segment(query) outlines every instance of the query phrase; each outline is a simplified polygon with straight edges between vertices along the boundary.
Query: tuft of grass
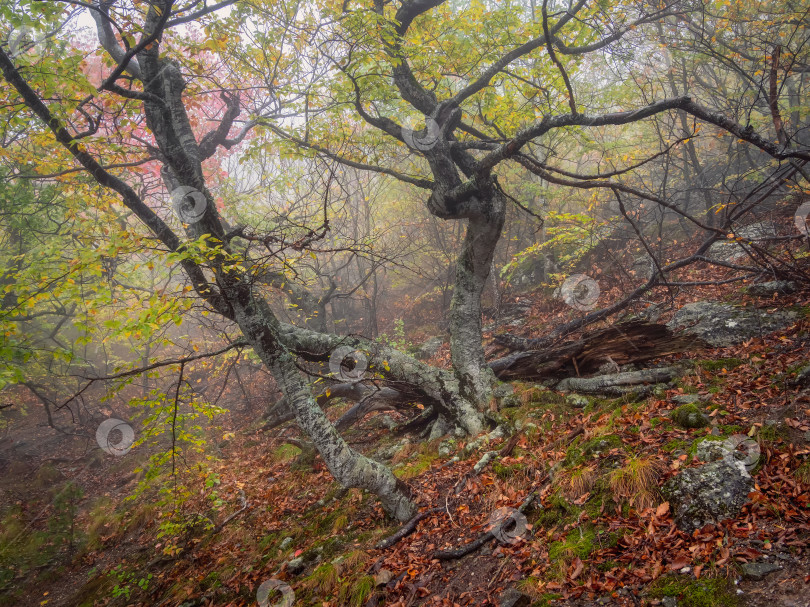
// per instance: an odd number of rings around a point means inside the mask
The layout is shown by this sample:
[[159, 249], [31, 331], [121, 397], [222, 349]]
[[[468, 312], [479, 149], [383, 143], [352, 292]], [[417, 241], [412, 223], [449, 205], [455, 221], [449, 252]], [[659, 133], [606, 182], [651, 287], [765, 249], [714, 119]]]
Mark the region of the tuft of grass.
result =
[[577, 557], [584, 560], [593, 551], [596, 538], [596, 532], [591, 528], [583, 529], [579, 528], [573, 530], [568, 533], [564, 540], [554, 542], [549, 545], [548, 558], [554, 564], [553, 571], [554, 576], [558, 578], [565, 576], [568, 567], [574, 560]]
[[348, 516], [344, 514], [338, 514], [335, 518], [332, 524], [332, 533], [336, 534], [345, 529], [349, 522]]
[[366, 575], [359, 578], [351, 585], [344, 583], [341, 588], [339, 600], [341, 605], [347, 605], [350, 607], [362, 607], [372, 595], [374, 591], [376, 582], [374, 577]]
[[608, 480], [609, 487], [617, 504], [627, 504], [640, 510], [656, 505], [658, 498], [658, 484], [662, 471], [660, 463], [651, 456], [630, 456], [622, 467], [617, 468], [610, 472]]
[[542, 386], [534, 384], [519, 388], [516, 392], [521, 404], [524, 406], [528, 406], [533, 404], [542, 402], [547, 396], [550, 391], [546, 388]]
[[346, 554], [341, 562], [343, 567], [348, 571], [356, 569], [369, 562], [369, 555], [365, 552], [361, 550], [353, 550]]
[[566, 521], [574, 521], [582, 510], [570, 503], [558, 491], [548, 497], [549, 506], [539, 511], [536, 517], [531, 522], [539, 525], [545, 528], [549, 528]]
[[113, 501], [108, 497], [102, 496], [93, 505], [88, 515], [85, 530], [87, 537], [87, 549], [92, 550], [100, 547], [102, 543], [101, 539], [105, 534], [116, 535], [121, 529], [121, 523], [122, 515], [116, 512], [114, 506]]
[[806, 485], [810, 485], [810, 461], [806, 461], [793, 473], [799, 482]]
[[558, 482], [564, 496], [570, 499], [575, 499], [592, 490], [598, 479], [598, 476], [595, 468], [591, 466], [580, 466], [573, 469], [564, 471], [558, 477]]
[[526, 468], [524, 464], [517, 462], [510, 464], [503, 464], [499, 462], [493, 463], [493, 471], [501, 480], [508, 480], [525, 472]]
[[399, 478], [407, 480], [418, 476], [429, 469], [434, 462], [439, 458], [437, 450], [426, 444], [423, 444], [418, 447], [418, 451], [413, 459], [415, 460], [410, 462], [405, 466], [395, 471], [395, 473]]
[[60, 481], [65, 477], [50, 463], [46, 463], [37, 470], [34, 480], [34, 484], [37, 488], [44, 489], [48, 489], [55, 488]]
[[776, 442], [781, 439], [785, 440], [789, 438], [789, 433], [787, 427], [784, 423], [766, 423], [761, 426], [758, 433], [758, 437], [761, 442]]
[[601, 436], [595, 437], [586, 442], [582, 446], [582, 452], [584, 457], [596, 457], [607, 451], [614, 449], [622, 449], [624, 444], [620, 437], [614, 434], [608, 434]]
[[337, 566], [332, 563], [324, 563], [315, 568], [311, 575], [306, 578], [303, 583], [304, 587], [313, 591], [317, 596], [326, 597], [331, 595], [339, 588], [340, 582], [340, 572]]
[[530, 597], [533, 602], [531, 603], [532, 607], [548, 607], [554, 599], [560, 598], [561, 595], [546, 593], [539, 590], [540, 579], [529, 576], [517, 582], [515, 586], [519, 591]]

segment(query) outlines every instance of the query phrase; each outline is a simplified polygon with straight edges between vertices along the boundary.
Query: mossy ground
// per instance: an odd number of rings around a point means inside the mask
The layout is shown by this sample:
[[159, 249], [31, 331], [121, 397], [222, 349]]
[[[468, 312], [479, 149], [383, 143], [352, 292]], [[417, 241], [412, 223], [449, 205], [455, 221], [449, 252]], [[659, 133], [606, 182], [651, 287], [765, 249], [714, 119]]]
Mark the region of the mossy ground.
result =
[[724, 578], [705, 578], [697, 580], [689, 576], [670, 575], [658, 579], [648, 587], [647, 594], [652, 598], [660, 599], [666, 597], [676, 598], [679, 607], [734, 607], [741, 604], [732, 583]]

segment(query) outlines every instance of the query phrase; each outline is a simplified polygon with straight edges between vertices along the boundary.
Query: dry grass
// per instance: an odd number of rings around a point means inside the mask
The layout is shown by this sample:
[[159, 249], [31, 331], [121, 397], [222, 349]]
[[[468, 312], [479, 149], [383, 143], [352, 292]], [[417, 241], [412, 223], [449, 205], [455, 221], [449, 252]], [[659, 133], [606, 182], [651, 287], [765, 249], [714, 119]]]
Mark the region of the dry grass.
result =
[[582, 466], [561, 473], [558, 478], [558, 483], [564, 496], [569, 499], [576, 499], [593, 489], [598, 479], [598, 475], [596, 469], [590, 466]]
[[810, 485], [810, 460], [801, 465], [794, 473], [796, 477], [799, 482], [806, 485]]
[[658, 483], [662, 473], [662, 466], [653, 456], [630, 456], [623, 466], [612, 471], [609, 475], [609, 487], [612, 493], [614, 501], [618, 504], [625, 503], [639, 510], [655, 506], [658, 501]]
[[536, 385], [528, 385], [528, 386], [517, 388], [516, 391], [522, 405], [525, 406], [542, 399], [544, 393], [549, 391]]

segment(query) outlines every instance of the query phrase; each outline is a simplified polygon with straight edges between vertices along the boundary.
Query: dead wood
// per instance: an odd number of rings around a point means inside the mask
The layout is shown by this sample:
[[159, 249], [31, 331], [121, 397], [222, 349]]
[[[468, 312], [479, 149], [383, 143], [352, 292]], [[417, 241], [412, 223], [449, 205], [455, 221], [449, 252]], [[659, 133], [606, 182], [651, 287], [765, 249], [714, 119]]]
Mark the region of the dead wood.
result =
[[534, 380], [569, 377], [592, 374], [606, 363], [616, 367], [627, 364], [644, 362], [667, 355], [701, 348], [702, 344], [691, 337], [675, 337], [666, 325], [640, 321], [619, 324], [586, 333], [579, 339], [543, 349], [515, 353], [489, 363], [499, 380], [528, 379]]
[[[434, 552], [433, 558], [440, 560], [452, 560], [460, 558], [477, 550], [487, 543], [495, 538], [495, 527], [469, 543], [456, 549], [448, 550], [441, 550]], [[516, 511], [521, 513], [525, 512], [531, 504], [537, 494], [537, 491], [532, 491], [523, 501]]]
[[377, 543], [375, 547], [377, 549], [386, 549], [394, 545], [408, 535], [414, 532], [418, 523], [422, 520], [433, 514], [445, 509], [441, 507], [436, 507], [418, 514], [406, 523], [395, 533]]

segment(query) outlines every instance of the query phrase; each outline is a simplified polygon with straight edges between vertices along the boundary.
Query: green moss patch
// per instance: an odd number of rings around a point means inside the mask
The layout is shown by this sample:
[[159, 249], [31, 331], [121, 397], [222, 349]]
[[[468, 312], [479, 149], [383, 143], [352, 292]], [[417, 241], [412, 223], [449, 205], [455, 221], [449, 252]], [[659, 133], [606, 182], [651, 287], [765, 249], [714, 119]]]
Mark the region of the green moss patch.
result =
[[712, 360], [699, 360], [695, 363], [701, 368], [710, 372], [719, 372], [725, 370], [730, 371], [746, 363], [744, 360], [733, 357], [731, 358], [723, 358]]
[[673, 597], [677, 599], [679, 607], [733, 607], [740, 603], [732, 585], [727, 579], [715, 578], [695, 580], [690, 577], [678, 576], [673, 575], [660, 578], [653, 583], [648, 589], [648, 595], [652, 598], [661, 599], [665, 597]]

